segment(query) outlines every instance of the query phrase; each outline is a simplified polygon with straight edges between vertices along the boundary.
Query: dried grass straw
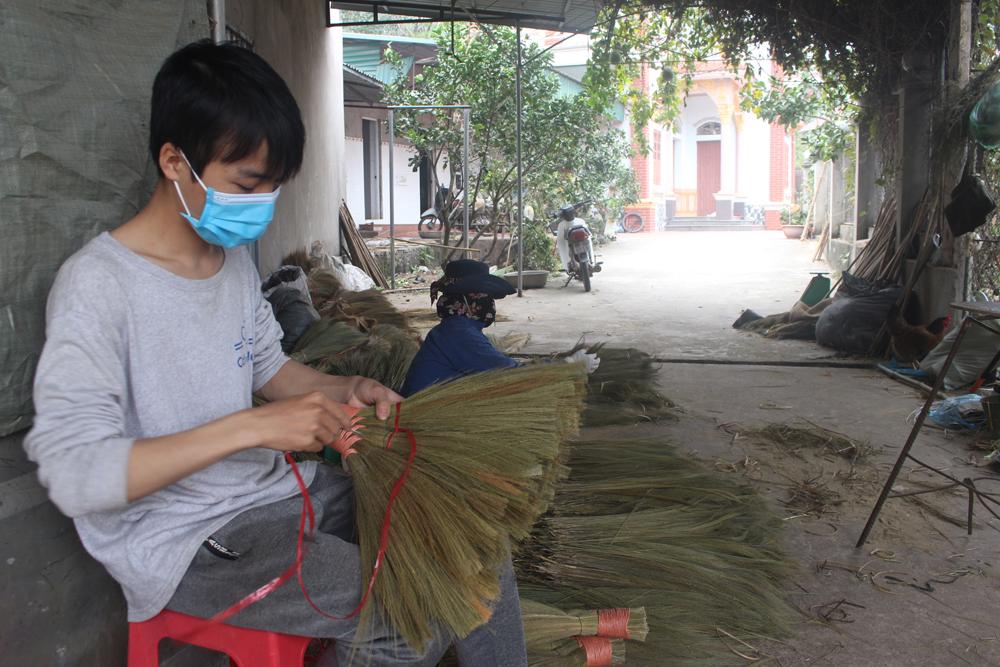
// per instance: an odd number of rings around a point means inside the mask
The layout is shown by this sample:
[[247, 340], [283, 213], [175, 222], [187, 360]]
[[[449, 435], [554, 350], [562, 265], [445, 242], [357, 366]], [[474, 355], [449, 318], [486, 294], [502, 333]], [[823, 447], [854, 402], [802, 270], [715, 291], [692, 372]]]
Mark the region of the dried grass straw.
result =
[[571, 474], [558, 488], [552, 511], [540, 520], [516, 561], [521, 597], [563, 610], [614, 607], [645, 608], [650, 631], [644, 643], [628, 643], [629, 660], [641, 664], [717, 664], [721, 650], [717, 627], [740, 637], [772, 636], [786, 632], [792, 615], [783, 590], [792, 566], [780, 547], [781, 520], [752, 487], [715, 471], [657, 439], [630, 440], [590, 440], [574, 443], [568, 463]]
[[[564, 473], [565, 441], [577, 431], [584, 390], [584, 371], [579, 364], [553, 364], [474, 375], [428, 388], [402, 403], [400, 427], [414, 432], [418, 452], [407, 482], [394, 506], [389, 547], [374, 592], [384, 617], [414, 648], [421, 649], [439, 624], [461, 638], [490, 618], [489, 603], [499, 596], [498, 570], [509, 554], [509, 544], [526, 538], [537, 517], [548, 507], [556, 480]], [[402, 473], [410, 450], [404, 438], [397, 436], [392, 448], [385, 448], [394, 424], [380, 422], [367, 410], [362, 438], [347, 462], [355, 481], [356, 517], [365, 583], [371, 577], [382, 521], [392, 484]], [[361, 629], [371, 620], [371, 605], [362, 614]]]
[[803, 450], [810, 450], [820, 454], [837, 456], [853, 463], [862, 462], [877, 450], [868, 443], [856, 440], [842, 434], [804, 419], [799, 423], [771, 423], [758, 427], [746, 427], [735, 424], [728, 424], [723, 427], [728, 433], [760, 443], [778, 446], [783, 450], [800, 457]]

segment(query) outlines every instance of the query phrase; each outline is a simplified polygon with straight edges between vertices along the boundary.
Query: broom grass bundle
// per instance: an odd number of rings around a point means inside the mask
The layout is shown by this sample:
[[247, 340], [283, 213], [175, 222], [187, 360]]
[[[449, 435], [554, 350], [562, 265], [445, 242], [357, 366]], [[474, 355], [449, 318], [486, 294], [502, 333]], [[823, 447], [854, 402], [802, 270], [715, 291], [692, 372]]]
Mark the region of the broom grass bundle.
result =
[[367, 332], [379, 324], [395, 326], [405, 331], [413, 337], [419, 339], [407, 316], [393, 305], [377, 288], [357, 292], [344, 289], [338, 278], [330, 271], [322, 269], [314, 269], [308, 276], [309, 291], [315, 308], [323, 318], [346, 322], [358, 329]]
[[[563, 611], [556, 607], [529, 599], [522, 594], [520, 604], [526, 642], [529, 652], [534, 648], [542, 649], [556, 642], [576, 636], [599, 636], [615, 639], [628, 639], [636, 641], [644, 641], [648, 633], [648, 626], [645, 609], [641, 607], [632, 609], [582, 610]], [[608, 622], [609, 618], [618, 619], [618, 623]]]
[[[623, 425], [657, 421], [676, 418], [674, 403], [660, 393], [656, 386], [656, 367], [652, 357], [644, 352], [630, 348], [614, 348], [603, 346], [594, 346], [586, 350], [600, 357], [600, 366], [589, 376], [587, 406], [583, 419], [584, 426]], [[580, 346], [569, 352], [575, 352]]]
[[503, 353], [509, 356], [515, 355], [519, 352], [530, 342], [531, 334], [510, 333], [501, 336], [492, 334], [487, 334], [487, 338], [494, 347]]
[[801, 424], [787, 423], [772, 423], [756, 428], [748, 428], [737, 425], [726, 425], [725, 430], [731, 434], [750, 439], [759, 443], [775, 445], [784, 451], [800, 457], [803, 450], [812, 450], [824, 455], [831, 455], [846, 459], [852, 463], [862, 462], [877, 450], [866, 442], [857, 441], [837, 432], [803, 419]]
[[320, 319], [309, 327], [299, 340], [291, 354], [291, 358], [301, 363], [309, 365], [322, 372], [329, 372], [329, 360], [339, 354], [363, 344], [368, 340], [368, 336], [345, 323], [328, 319]]
[[[490, 603], [499, 596], [498, 570], [509, 555], [510, 544], [526, 537], [538, 516], [545, 510], [562, 467], [566, 439], [577, 431], [584, 390], [584, 371], [580, 365], [558, 364], [478, 374], [431, 387], [407, 399], [399, 409], [399, 428], [411, 430], [416, 442], [416, 455], [392, 512], [390, 540], [374, 589], [383, 616], [414, 648], [421, 649], [439, 624], [461, 638], [490, 618]], [[370, 579], [379, 545], [380, 531], [393, 484], [404, 472], [411, 450], [405, 433], [393, 434], [394, 424], [375, 420], [370, 410], [363, 412], [365, 427], [346, 462], [354, 477], [356, 517], [365, 583]], [[370, 605], [363, 610], [359, 633], [369, 620], [374, 609]]]
[[330, 374], [349, 376], [357, 375], [373, 379], [398, 392], [402, 387], [413, 359], [419, 349], [419, 342], [407, 332], [395, 326], [387, 324], [379, 324], [372, 327], [366, 339], [362, 343], [345, 349], [339, 353], [325, 358], [323, 371]]
[[717, 512], [738, 506], [746, 517], [752, 518], [768, 531], [774, 526], [771, 511], [762, 497], [749, 484], [718, 473], [698, 460], [681, 454], [670, 444], [654, 438], [642, 438], [623, 441], [583, 440], [574, 443], [568, 463], [572, 470], [570, 477], [559, 486], [560, 500], [554, 511], [562, 515], [626, 512], [658, 506], [691, 506], [710, 507]]
[[782, 590], [792, 566], [779, 547], [781, 521], [754, 489], [681, 454], [668, 444], [651, 439], [631, 441], [586, 440], [574, 443], [568, 462], [571, 475], [559, 485], [551, 512], [540, 520], [518, 554], [517, 567], [521, 596], [566, 611], [582, 608], [645, 607], [650, 632], [642, 644], [629, 645], [629, 659], [641, 664], [710, 664], [720, 653], [719, 627], [738, 637], [771, 636], [785, 632], [792, 616]]
[[579, 639], [573, 638], [553, 643], [544, 650], [536, 649], [530, 652], [528, 658], [528, 667], [601, 667], [605, 665], [620, 665], [626, 663], [626, 642], [621, 640], [592, 637], [583, 637]]

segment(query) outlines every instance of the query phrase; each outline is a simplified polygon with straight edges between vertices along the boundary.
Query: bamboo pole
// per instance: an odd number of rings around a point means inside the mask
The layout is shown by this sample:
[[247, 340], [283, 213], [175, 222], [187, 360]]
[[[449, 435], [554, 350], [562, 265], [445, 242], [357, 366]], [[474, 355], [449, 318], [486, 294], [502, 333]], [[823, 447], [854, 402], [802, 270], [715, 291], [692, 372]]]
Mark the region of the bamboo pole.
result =
[[[416, 245], [454, 250], [454, 247], [441, 244], [418, 241], [400, 238], [393, 239], [398, 242], [407, 243]], [[483, 249], [473, 248], [463, 248], [463, 252], [470, 252], [481, 253]]]

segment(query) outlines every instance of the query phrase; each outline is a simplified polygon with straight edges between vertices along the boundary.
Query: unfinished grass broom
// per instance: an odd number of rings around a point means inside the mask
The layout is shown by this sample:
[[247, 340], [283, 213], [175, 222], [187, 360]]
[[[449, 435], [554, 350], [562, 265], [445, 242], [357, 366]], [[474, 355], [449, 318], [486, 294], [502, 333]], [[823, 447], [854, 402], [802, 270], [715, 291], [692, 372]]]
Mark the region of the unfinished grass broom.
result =
[[[498, 570], [509, 554], [510, 544], [526, 537], [534, 521], [545, 509], [560, 471], [566, 440], [577, 431], [584, 390], [584, 370], [580, 365], [552, 364], [473, 375], [426, 389], [401, 403], [395, 421], [379, 422], [369, 409], [361, 413], [365, 426], [346, 461], [354, 478], [356, 517], [363, 566], [362, 581], [371, 582], [376, 561], [381, 560], [373, 588], [380, 612], [413, 647], [421, 649], [439, 624], [461, 638], [490, 618], [490, 603], [499, 596]], [[383, 520], [396, 481], [406, 479], [392, 506], [390, 539], [381, 558]], [[369, 604], [361, 614], [361, 628], [365, 627], [375, 610]]]
[[577, 636], [598, 636], [610, 639], [627, 639], [635, 641], [645, 641], [648, 631], [648, 626], [645, 609], [641, 607], [632, 609], [628, 608], [563, 611], [556, 607], [532, 600], [522, 592], [520, 603], [526, 642], [530, 654], [535, 649], [544, 650], [553, 644]]

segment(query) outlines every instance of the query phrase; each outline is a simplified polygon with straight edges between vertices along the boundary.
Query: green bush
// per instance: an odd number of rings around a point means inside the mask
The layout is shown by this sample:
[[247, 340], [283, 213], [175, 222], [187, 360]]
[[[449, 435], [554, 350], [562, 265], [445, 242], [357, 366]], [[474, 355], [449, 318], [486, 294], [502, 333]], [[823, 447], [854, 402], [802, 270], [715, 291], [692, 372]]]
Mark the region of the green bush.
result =
[[555, 252], [555, 239], [543, 223], [524, 221], [524, 269], [529, 270], [541, 270], [552, 271], [558, 268]]

